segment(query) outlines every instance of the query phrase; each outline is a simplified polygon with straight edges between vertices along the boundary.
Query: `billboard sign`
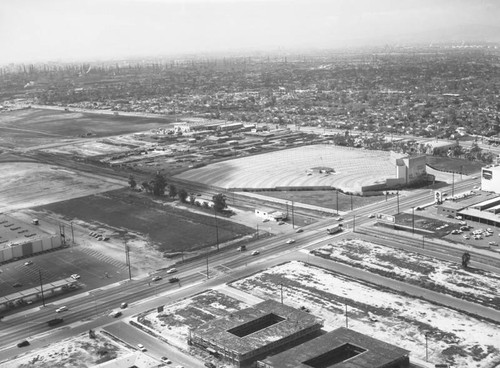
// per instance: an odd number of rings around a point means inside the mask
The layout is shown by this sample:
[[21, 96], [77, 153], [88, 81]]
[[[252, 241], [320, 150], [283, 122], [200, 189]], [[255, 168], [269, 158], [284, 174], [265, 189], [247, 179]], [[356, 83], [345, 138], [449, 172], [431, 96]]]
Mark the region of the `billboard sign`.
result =
[[483, 170], [482, 175], [483, 179], [490, 180], [491, 180], [493, 175], [491, 170]]

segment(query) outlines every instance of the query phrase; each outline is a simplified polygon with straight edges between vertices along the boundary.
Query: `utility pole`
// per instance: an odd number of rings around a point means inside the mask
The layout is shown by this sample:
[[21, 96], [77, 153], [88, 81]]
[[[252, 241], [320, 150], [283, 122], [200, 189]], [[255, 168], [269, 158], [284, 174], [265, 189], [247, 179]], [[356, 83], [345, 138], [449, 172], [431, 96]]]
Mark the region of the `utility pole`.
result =
[[336, 188], [336, 212], [337, 216], [339, 212], [338, 209], [338, 191]]
[[74, 239], [74, 235], [73, 224], [74, 223], [70, 222], [71, 227], [72, 241], [72, 245], [73, 245], [75, 244]]
[[129, 280], [131, 280], [131, 265], [129, 251], [129, 247], [126, 242], [127, 241], [124, 241], [126, 257], [126, 264], [128, 267], [129, 276]]
[[209, 278], [209, 267], [208, 252], [207, 254], [206, 260], [206, 264], [207, 272], [206, 270], [207, 278], [208, 280]]
[[346, 328], [348, 328], [348, 317], [347, 304], [345, 304], [345, 312], [346, 324]]
[[215, 206], [214, 208], [215, 225], [216, 227], [216, 242], [218, 252], [219, 250], [219, 243], [218, 228], [218, 224], [216, 212]]
[[414, 208], [416, 208], [412, 206], [412, 231], [413, 235], [415, 232], [415, 228], [414, 215]]
[[397, 213], [398, 215], [400, 211], [399, 200], [399, 191], [397, 191]]
[[452, 192], [451, 194], [453, 198], [454, 195], [454, 172], [452, 172]]
[[354, 194], [350, 193], [350, 197], [351, 207], [351, 212], [353, 209], [353, 195]]
[[42, 300], [43, 307], [45, 307], [45, 301], [44, 297], [43, 286], [41, 270], [39, 268], [39, 277], [41, 290]]
[[355, 224], [356, 216], [354, 213], [353, 218], [353, 234], [355, 231]]
[[294, 202], [292, 197], [292, 229], [294, 229]]
[[280, 283], [281, 289], [281, 304], [283, 304], [283, 285], [284, 284]]

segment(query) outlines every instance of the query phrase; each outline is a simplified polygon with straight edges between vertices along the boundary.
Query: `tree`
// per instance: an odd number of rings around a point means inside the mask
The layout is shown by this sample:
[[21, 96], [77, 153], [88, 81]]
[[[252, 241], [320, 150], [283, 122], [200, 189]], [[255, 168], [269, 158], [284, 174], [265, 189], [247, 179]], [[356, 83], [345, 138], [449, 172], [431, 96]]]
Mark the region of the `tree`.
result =
[[146, 191], [146, 193], [151, 193], [152, 189], [149, 183], [145, 181], [141, 184], [141, 185], [144, 191]]
[[180, 189], [177, 194], [179, 198], [182, 203], [185, 203], [188, 196], [188, 194], [186, 190], [184, 189]]
[[225, 196], [221, 193], [214, 195], [212, 198], [214, 205], [214, 207], [215, 211], [220, 212], [221, 212], [226, 208], [227, 208], [226, 200]]
[[470, 254], [467, 252], [465, 252], [462, 256], [462, 266], [465, 268], [467, 268], [471, 258]]
[[176, 189], [175, 185], [171, 184], [170, 186], [169, 184], [169, 197], [174, 198], [177, 196], [177, 187]]
[[137, 185], [137, 184], [133, 176], [131, 175], [129, 178], [128, 183], [132, 189], [135, 189]]
[[194, 205], [195, 204], [196, 196], [194, 193], [190, 193], [192, 194], [189, 194], [189, 200], [192, 205]]
[[153, 193], [153, 195], [158, 196], [163, 196], [165, 193], [165, 189], [167, 185], [167, 183], [165, 177], [158, 171], [155, 176], [152, 180], [151, 184]]

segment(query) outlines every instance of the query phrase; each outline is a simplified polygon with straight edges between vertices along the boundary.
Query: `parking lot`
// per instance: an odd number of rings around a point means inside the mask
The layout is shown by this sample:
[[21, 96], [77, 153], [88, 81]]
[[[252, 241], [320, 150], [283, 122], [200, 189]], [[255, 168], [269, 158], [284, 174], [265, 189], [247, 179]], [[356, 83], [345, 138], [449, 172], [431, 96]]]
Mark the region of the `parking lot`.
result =
[[[77, 246], [62, 249], [41, 254], [28, 258], [4, 264], [0, 266], [0, 296], [4, 296], [41, 285], [40, 284], [40, 275], [44, 284], [71, 277], [72, 273], [80, 275], [79, 281], [83, 288], [89, 290], [113, 283], [128, 278], [128, 269], [124, 261], [121, 263], [94, 250]], [[33, 262], [28, 265], [27, 262]]]

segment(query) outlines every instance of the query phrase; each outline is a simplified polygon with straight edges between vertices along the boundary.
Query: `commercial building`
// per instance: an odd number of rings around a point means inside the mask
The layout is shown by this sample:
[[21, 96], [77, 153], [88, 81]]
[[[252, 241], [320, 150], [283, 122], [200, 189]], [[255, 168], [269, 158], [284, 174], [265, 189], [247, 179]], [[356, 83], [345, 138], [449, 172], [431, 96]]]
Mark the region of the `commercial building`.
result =
[[342, 368], [405, 368], [410, 367], [409, 351], [373, 338], [355, 331], [342, 327], [304, 343], [296, 347], [258, 362], [257, 367], [262, 368], [325, 368], [329, 367]]
[[273, 300], [267, 300], [252, 307], [241, 310], [219, 319], [204, 324], [190, 331], [189, 343], [205, 350], [237, 367], [249, 366], [256, 361], [274, 353], [296, 345], [300, 341], [318, 334], [323, 325], [322, 321], [316, 317], [304, 311], [287, 306]]

